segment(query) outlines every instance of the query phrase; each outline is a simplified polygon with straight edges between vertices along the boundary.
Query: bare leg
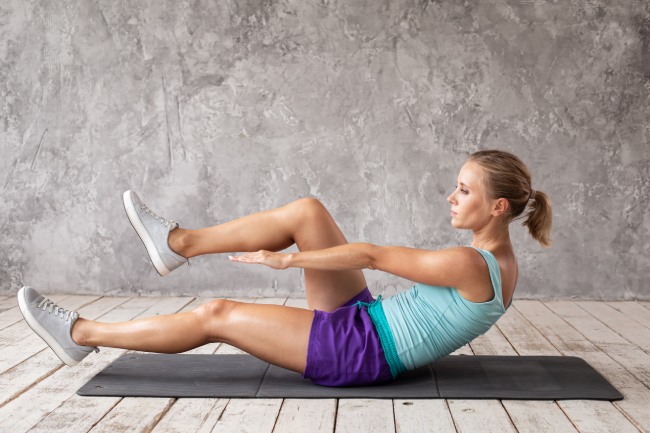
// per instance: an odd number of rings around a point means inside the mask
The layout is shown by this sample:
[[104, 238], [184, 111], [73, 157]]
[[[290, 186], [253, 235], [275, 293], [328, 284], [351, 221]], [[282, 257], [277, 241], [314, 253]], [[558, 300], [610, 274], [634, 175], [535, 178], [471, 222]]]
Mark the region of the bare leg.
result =
[[[72, 329], [72, 337], [78, 344], [167, 353], [182, 352], [210, 342], [226, 342], [268, 362], [300, 372], [304, 372], [309, 335], [314, 314], [312, 311], [281, 306], [239, 303], [219, 299], [204, 305], [193, 311], [164, 316], [159, 316], [122, 323], [102, 323], [78, 318]], [[186, 257], [212, 253], [265, 250], [280, 251], [295, 243], [301, 251], [321, 249], [343, 244], [347, 241], [329, 213], [317, 199], [305, 198], [275, 209], [246, 216], [224, 224], [199, 230], [176, 229], [170, 233], [169, 242], [171, 248]], [[311, 308], [330, 311], [342, 305], [366, 287], [365, 278], [361, 270], [328, 271], [305, 269], [305, 280], [307, 300]]]
[[164, 353], [177, 353], [186, 351], [211, 342], [224, 342], [237, 347], [267, 362], [302, 373], [305, 368], [309, 335], [314, 313], [308, 310], [275, 305], [253, 304], [222, 300], [218, 300], [205, 304], [193, 311], [153, 317], [118, 323], [103, 323], [79, 318], [72, 328], [72, 337], [78, 344], [94, 346], [113, 347], [133, 350]]
[[[258, 250], [280, 251], [289, 247], [295, 242], [300, 251], [323, 249], [348, 243], [345, 237], [328, 211], [317, 199], [303, 198], [278, 208], [253, 214], [215, 226], [197, 230], [175, 229], [170, 233], [169, 244], [172, 249], [184, 257], [193, 257], [198, 255], [214, 253], [259, 251]], [[305, 269], [305, 284], [307, 300], [310, 308], [326, 311], [331, 311], [347, 302], [367, 286], [363, 272], [359, 270], [340, 270], [336, 271]]]

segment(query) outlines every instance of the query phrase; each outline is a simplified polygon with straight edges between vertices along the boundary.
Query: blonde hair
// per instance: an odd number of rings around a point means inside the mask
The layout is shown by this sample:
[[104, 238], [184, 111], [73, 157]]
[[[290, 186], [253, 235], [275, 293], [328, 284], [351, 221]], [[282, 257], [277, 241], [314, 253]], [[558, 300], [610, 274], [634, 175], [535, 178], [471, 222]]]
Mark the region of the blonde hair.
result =
[[546, 248], [551, 245], [550, 235], [552, 224], [552, 209], [550, 200], [547, 194], [541, 191], [533, 189], [531, 185], [531, 176], [528, 168], [518, 157], [511, 153], [499, 150], [483, 150], [471, 154], [468, 160], [477, 163], [484, 171], [484, 177], [487, 193], [492, 199], [503, 198], [507, 199], [510, 205], [507, 220], [508, 224], [519, 217], [529, 207], [524, 216], [526, 218], [522, 225], [527, 227], [531, 236]]

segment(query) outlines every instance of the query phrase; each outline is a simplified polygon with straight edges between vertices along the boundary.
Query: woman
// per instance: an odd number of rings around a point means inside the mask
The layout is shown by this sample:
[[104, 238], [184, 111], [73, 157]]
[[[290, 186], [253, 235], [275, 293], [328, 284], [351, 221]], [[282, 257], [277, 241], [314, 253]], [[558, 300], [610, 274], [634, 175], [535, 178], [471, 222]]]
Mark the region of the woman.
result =
[[[551, 207], [547, 194], [532, 189], [530, 173], [522, 160], [505, 151], [489, 150], [472, 154], [459, 172], [456, 188], [447, 199], [451, 206], [451, 223], [454, 228], [473, 230], [473, 244], [434, 251], [395, 246], [379, 246], [367, 243], [349, 244], [326, 209], [317, 199], [308, 198], [212, 227], [196, 230], [184, 229], [150, 211], [131, 190], [123, 195], [128, 217], [144, 243], [158, 272], [164, 276], [193, 257], [204, 254], [245, 251], [250, 253], [228, 257], [232, 261], [275, 268], [304, 267], [307, 302], [311, 310], [280, 306], [214, 300], [190, 312], [146, 318], [122, 323], [103, 323], [79, 318], [76, 312], [62, 309], [27, 286], [19, 291], [19, 305], [28, 323], [67, 365], [75, 365], [99, 346], [163, 353], [183, 352], [211, 342], [226, 342], [270, 363], [299, 372], [317, 384], [332, 386], [356, 386], [387, 382], [396, 378], [400, 373], [441, 358], [486, 332], [511, 303], [518, 276], [518, 267], [509, 235], [509, 224], [529, 208], [524, 222], [533, 238], [545, 246], [550, 245]], [[383, 300], [371, 297], [362, 268], [384, 271], [417, 282], [411, 289]], [[299, 253], [278, 253], [296, 243]]]

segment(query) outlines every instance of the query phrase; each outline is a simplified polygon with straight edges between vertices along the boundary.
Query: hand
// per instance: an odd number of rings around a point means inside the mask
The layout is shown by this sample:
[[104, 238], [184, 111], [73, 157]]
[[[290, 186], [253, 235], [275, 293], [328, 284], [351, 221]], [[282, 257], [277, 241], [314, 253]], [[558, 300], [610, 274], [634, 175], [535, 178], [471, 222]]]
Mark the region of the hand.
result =
[[229, 260], [238, 262], [254, 264], [262, 264], [270, 267], [274, 269], [285, 269], [289, 267], [288, 262], [289, 254], [273, 252], [271, 251], [262, 250], [255, 252], [249, 252], [239, 256], [228, 256]]

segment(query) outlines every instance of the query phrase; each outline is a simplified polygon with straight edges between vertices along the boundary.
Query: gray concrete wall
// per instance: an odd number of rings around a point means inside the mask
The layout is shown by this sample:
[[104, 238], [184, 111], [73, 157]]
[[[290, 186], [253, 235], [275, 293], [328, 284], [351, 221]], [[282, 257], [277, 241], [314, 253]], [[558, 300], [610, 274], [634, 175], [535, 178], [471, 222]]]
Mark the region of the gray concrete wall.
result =
[[[208, 226], [309, 196], [322, 200], [351, 242], [400, 245], [431, 249], [470, 242], [469, 235], [451, 229], [446, 198], [454, 185], [457, 171], [469, 152], [489, 147], [512, 150], [531, 166], [534, 188], [548, 192], [554, 201], [554, 248], [543, 250], [515, 224], [512, 229], [521, 269], [518, 298], [650, 299], [650, 227], [650, 7], [647, 1], [464, 2], [450, 1], [286, 1], [71, 0], [4, 0], [0, 5], [0, 106], [2, 133], [0, 140], [0, 293], [14, 293], [23, 283], [51, 292], [107, 294], [299, 295], [303, 285], [300, 269], [278, 270], [228, 262], [225, 254], [201, 257], [163, 280], [155, 272], [123, 212], [120, 193], [134, 188], [155, 211], [188, 227]], [[376, 271], [365, 271], [373, 293], [387, 295], [411, 286], [411, 282]]]

